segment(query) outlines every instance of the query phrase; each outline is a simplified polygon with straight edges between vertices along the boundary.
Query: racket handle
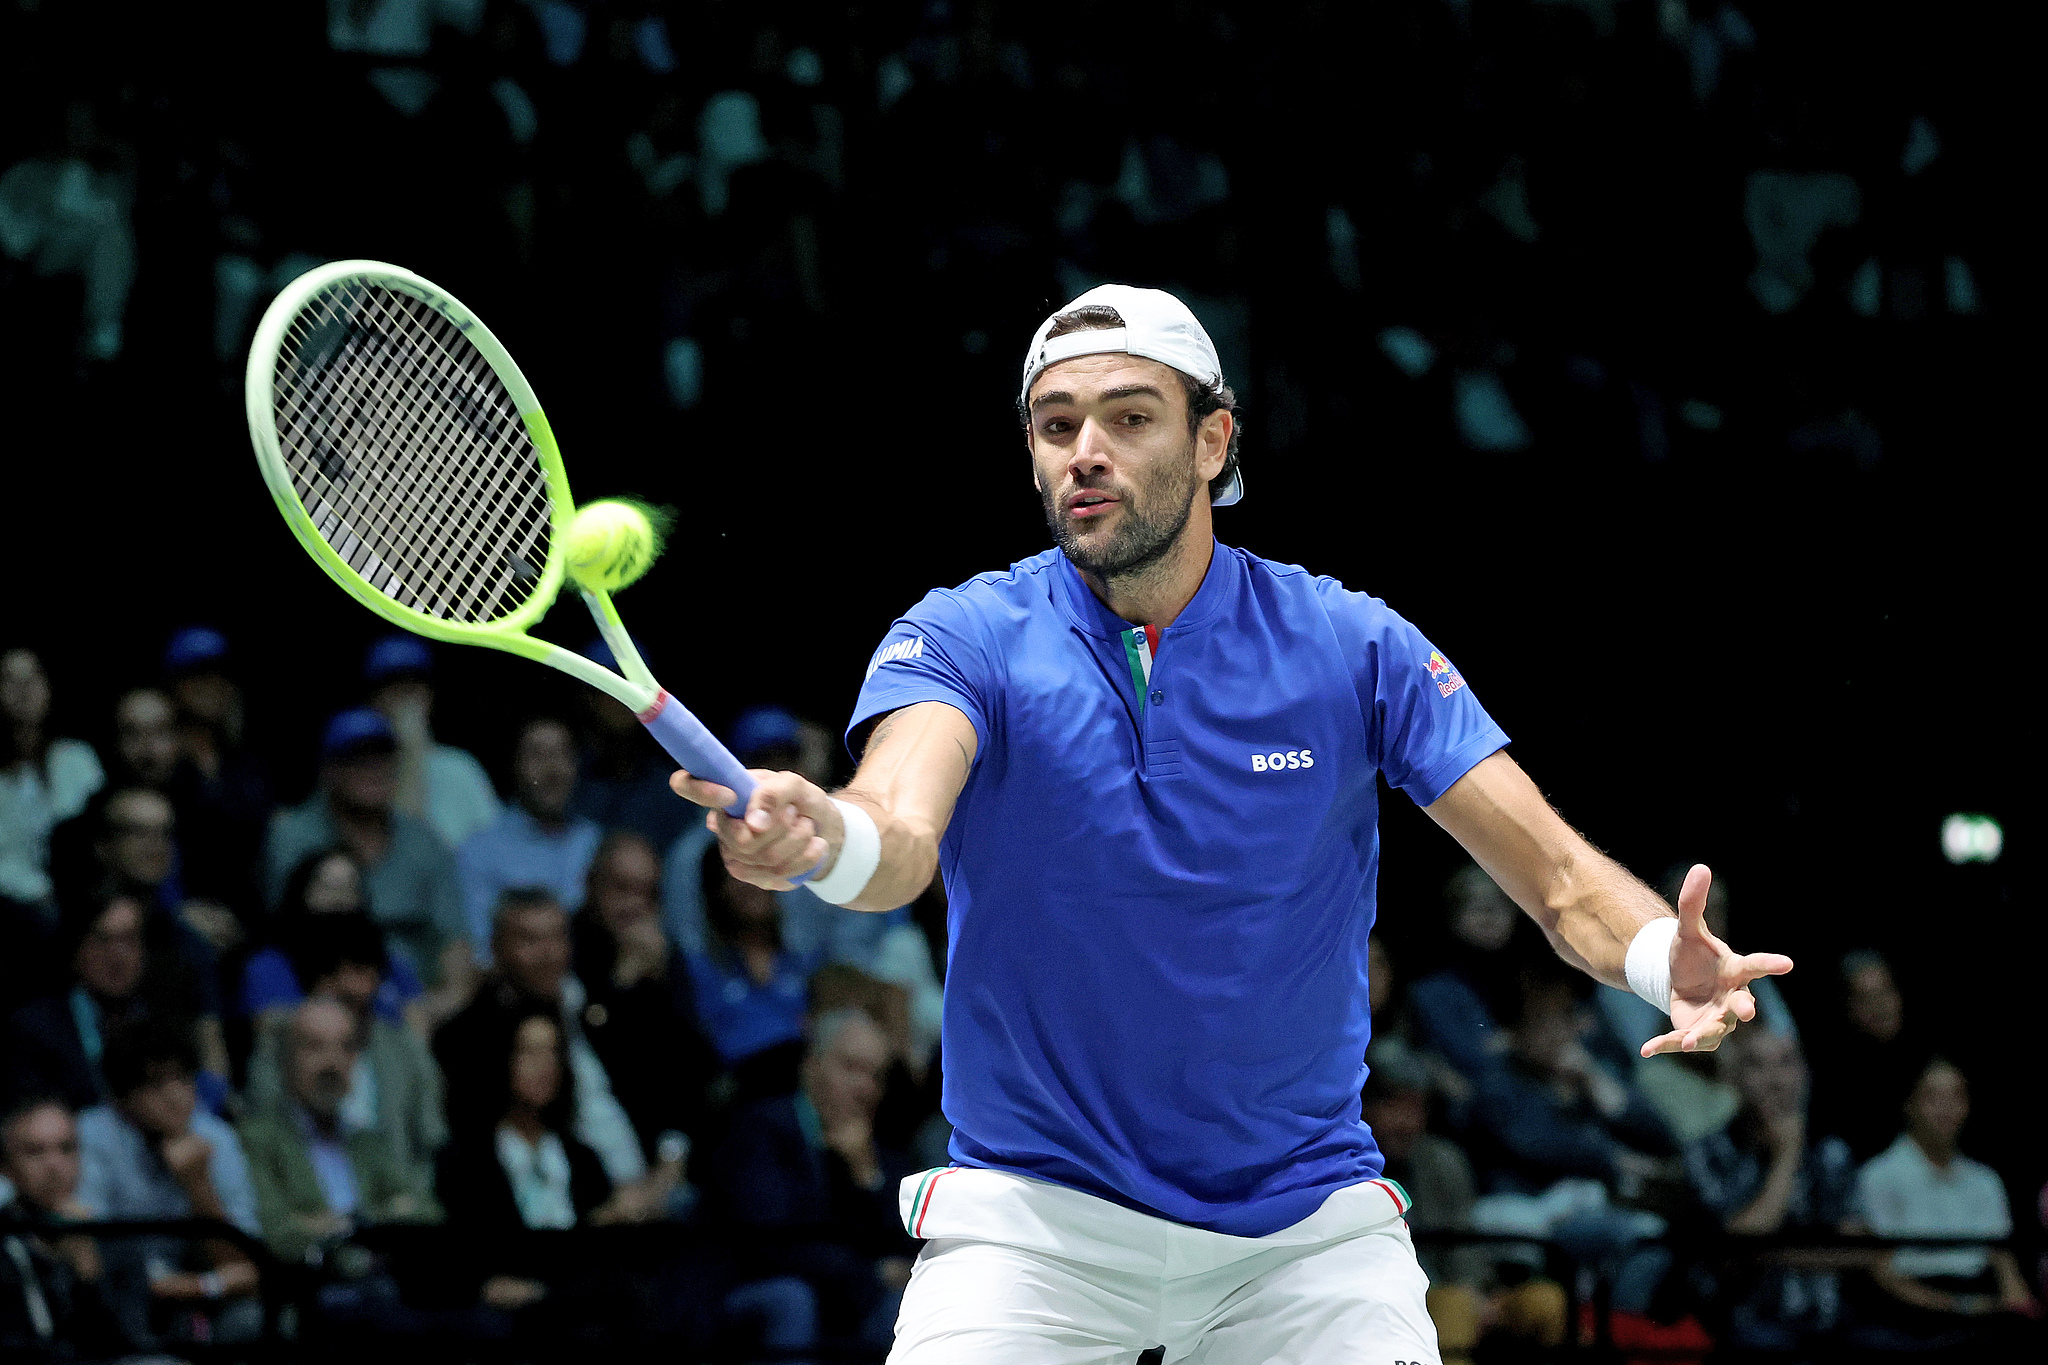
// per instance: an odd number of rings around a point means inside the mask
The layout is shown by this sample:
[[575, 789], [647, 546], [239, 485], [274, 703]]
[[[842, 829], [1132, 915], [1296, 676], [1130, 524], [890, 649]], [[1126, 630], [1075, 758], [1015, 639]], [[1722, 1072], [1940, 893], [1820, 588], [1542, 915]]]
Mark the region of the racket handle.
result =
[[[756, 784], [740, 762], [689, 709], [663, 689], [648, 709], [638, 713], [638, 718], [657, 741], [689, 774], [727, 786], [736, 793], [735, 803], [725, 808], [730, 817], [742, 816]], [[791, 879], [799, 885], [810, 879], [811, 871]]]

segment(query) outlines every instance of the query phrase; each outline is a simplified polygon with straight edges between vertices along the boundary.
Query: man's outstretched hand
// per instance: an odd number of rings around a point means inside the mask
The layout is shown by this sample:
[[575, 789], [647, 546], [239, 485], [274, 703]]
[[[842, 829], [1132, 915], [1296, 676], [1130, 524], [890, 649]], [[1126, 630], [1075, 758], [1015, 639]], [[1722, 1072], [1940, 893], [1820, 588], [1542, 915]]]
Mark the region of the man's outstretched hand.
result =
[[1704, 916], [1712, 874], [1705, 865], [1693, 865], [1685, 880], [1676, 906], [1679, 926], [1671, 946], [1671, 1031], [1643, 1043], [1642, 1057], [1671, 1052], [1712, 1051], [1739, 1022], [1754, 1019], [1757, 1006], [1747, 985], [1760, 977], [1787, 973], [1794, 967], [1791, 958], [1775, 953], [1738, 954], [1707, 929]]

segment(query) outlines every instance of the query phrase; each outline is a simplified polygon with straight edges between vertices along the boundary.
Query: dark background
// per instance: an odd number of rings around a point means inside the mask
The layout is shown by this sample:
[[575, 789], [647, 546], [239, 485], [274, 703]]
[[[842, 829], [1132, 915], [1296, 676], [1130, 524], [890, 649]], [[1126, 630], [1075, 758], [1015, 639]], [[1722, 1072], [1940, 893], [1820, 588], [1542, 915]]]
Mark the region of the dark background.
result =
[[[1737, 945], [1793, 953], [1788, 995], [1808, 1022], [1832, 1013], [1839, 953], [1876, 945], [1898, 965], [1912, 1025], [1933, 1031], [1977, 1082], [1968, 1148], [2000, 1165], [2027, 1208], [2048, 1164], [2028, 1113], [2043, 936], [2024, 647], [2031, 519], [2013, 473], [2040, 452], [2027, 163], [2024, 40], [2002, 11], [1928, 5], [1591, 3], [750, 5], [576, 4], [586, 35], [573, 64], [551, 60], [536, 8], [495, 2], [410, 54], [338, 46], [318, 5], [0, 4], [0, 163], [81, 160], [132, 225], [135, 275], [117, 355], [83, 340], [80, 273], [0, 253], [8, 598], [0, 643], [37, 646], [56, 679], [60, 730], [105, 743], [114, 693], [150, 679], [169, 630], [206, 621], [234, 638], [260, 736], [291, 800], [310, 785], [316, 728], [355, 695], [362, 647], [383, 628], [309, 563], [267, 501], [243, 428], [239, 367], [256, 314], [281, 280], [321, 260], [360, 255], [408, 264], [463, 297], [508, 343], [546, 403], [580, 496], [634, 492], [680, 512], [670, 554], [620, 605], [663, 679], [715, 725], [765, 699], [839, 726], [886, 624], [924, 592], [1039, 551], [1046, 542], [1011, 409], [1022, 344], [1049, 308], [1103, 278], [1183, 290], [1212, 325], [1242, 399], [1248, 501], [1218, 516], [1221, 537], [1382, 596], [1450, 654], [1567, 818], [1648, 878], [1681, 859], [1708, 861], [1732, 886]], [[1809, 235], [1810, 286], [1776, 312], [1750, 287], [1760, 241], [1744, 207], [1755, 171], [1850, 176], [1856, 219]], [[574, 700], [545, 669], [486, 651], [444, 649], [440, 734], [501, 766], [516, 715]], [[1397, 947], [1424, 962], [1456, 848], [1400, 797], [1387, 802], [1382, 918]], [[691, 177], [663, 193], [634, 161], [635, 133], [660, 157], [696, 155], [698, 109], [732, 89], [756, 99], [766, 156], [737, 170], [715, 214]], [[1455, 418], [1459, 384], [1497, 379], [1527, 438], [1497, 450]], [[1938, 827], [1955, 810], [1995, 814], [2008, 841], [1995, 865], [1948, 865]], [[683, 337], [700, 347], [702, 396], [682, 407], [663, 378], [664, 347]], [[385, 66], [428, 72], [436, 92], [406, 117], [368, 83]], [[1379, 341], [1390, 326], [1418, 331], [1435, 359], [1411, 377]], [[236, 262], [266, 279], [240, 323], [220, 301]], [[523, 144], [492, 90], [514, 80], [538, 115]], [[571, 601], [545, 632], [576, 645], [592, 633]], [[672, 63], [644, 46], [659, 19]]]

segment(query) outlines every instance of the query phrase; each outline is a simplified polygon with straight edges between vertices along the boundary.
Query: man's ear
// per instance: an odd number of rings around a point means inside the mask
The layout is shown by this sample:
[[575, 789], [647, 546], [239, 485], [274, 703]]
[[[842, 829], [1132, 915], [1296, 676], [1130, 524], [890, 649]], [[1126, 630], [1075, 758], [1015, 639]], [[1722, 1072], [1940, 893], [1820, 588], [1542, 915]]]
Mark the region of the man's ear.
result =
[[1234, 416], [1228, 409], [1219, 409], [1203, 417], [1197, 429], [1197, 473], [1205, 481], [1215, 478], [1221, 471], [1226, 461], [1234, 426]]

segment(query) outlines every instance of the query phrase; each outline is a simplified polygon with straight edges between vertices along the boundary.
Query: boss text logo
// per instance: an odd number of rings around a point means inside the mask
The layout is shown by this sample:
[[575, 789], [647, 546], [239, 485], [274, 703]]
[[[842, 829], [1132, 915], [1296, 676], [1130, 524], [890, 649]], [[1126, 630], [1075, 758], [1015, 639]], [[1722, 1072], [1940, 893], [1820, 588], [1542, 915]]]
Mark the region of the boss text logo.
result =
[[1268, 752], [1251, 754], [1251, 769], [1255, 772], [1277, 771], [1291, 769], [1312, 768], [1314, 764], [1311, 749]]

